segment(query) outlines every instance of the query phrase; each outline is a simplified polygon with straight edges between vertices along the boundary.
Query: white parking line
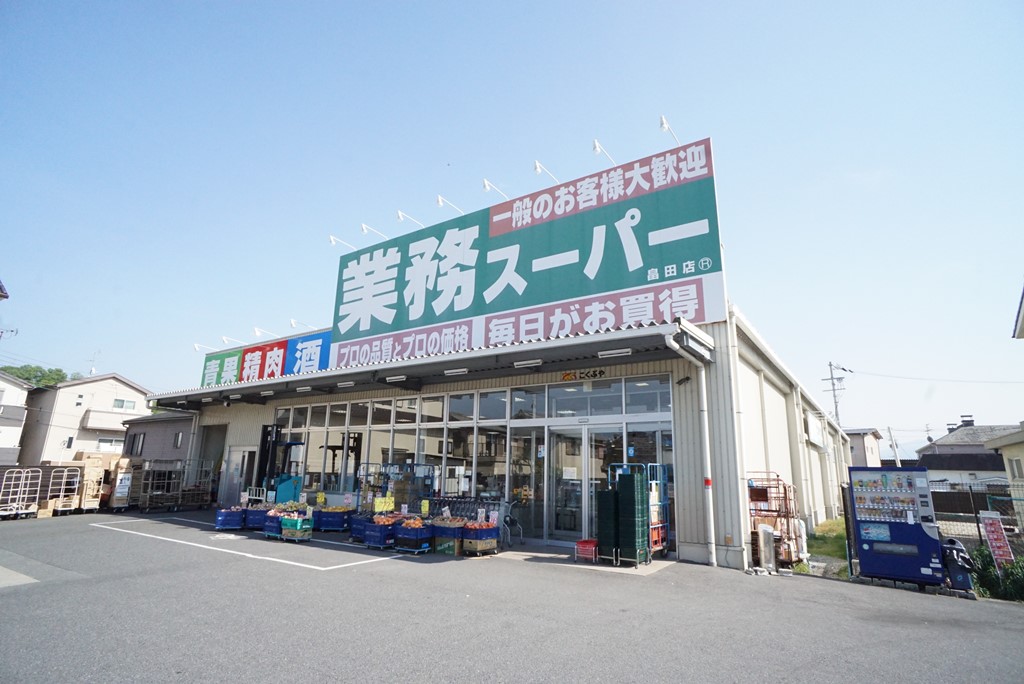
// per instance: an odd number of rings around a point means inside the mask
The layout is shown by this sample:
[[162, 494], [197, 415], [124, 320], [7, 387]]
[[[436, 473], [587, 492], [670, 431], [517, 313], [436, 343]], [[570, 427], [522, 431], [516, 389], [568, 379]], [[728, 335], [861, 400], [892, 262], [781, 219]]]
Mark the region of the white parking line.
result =
[[104, 523], [92, 523], [91, 526], [114, 531], [136, 535], [190, 546], [244, 557], [256, 560], [261, 560], [285, 564], [320, 571], [340, 569], [351, 566], [396, 559], [402, 557], [397, 555], [363, 560], [345, 564], [323, 567], [282, 559], [248, 553], [192, 542], [108, 526]]
[[[311, 543], [320, 544], [325, 544], [364, 549], [366, 545], [347, 542], [334, 541], [314, 538], [310, 540]], [[214, 526], [216, 524], [207, 522], [177, 517], [170, 517], [168, 518], [161, 518], [156, 520], [178, 520], [201, 525]], [[258, 530], [247, 530], [249, 531], [258, 532]]]
[[101, 523], [106, 525], [127, 523], [138, 522], [142, 522], [152, 520], [150, 519], [128, 518], [123, 520], [112, 521]]

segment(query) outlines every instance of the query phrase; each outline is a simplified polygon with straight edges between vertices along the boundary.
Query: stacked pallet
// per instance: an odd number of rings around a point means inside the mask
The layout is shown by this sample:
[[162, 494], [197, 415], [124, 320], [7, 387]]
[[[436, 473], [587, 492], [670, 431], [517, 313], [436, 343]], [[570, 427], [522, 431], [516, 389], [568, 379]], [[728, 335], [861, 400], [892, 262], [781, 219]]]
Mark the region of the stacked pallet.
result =
[[617, 530], [618, 538], [618, 554], [620, 561], [629, 561], [637, 564], [649, 562], [650, 502], [648, 483], [646, 473], [641, 471], [636, 473], [624, 473], [619, 476], [616, 488], [618, 503]]

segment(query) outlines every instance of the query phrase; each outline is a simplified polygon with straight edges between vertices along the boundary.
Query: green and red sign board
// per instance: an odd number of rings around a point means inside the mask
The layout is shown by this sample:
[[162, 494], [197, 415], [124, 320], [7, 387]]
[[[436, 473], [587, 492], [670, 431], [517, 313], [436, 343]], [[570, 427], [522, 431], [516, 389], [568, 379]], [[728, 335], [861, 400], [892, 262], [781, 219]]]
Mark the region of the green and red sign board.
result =
[[206, 355], [201, 386], [255, 381], [309, 371], [392, 362], [447, 353], [537, 341], [684, 319], [696, 324], [726, 320], [726, 304], [710, 138], [704, 139], [481, 210], [341, 256], [332, 329]]
[[340, 368], [619, 329], [638, 324], [663, 323], [682, 318], [697, 324], [726, 319], [726, 307], [710, 139], [705, 139], [521, 197], [341, 257], [332, 332], [331, 367]]

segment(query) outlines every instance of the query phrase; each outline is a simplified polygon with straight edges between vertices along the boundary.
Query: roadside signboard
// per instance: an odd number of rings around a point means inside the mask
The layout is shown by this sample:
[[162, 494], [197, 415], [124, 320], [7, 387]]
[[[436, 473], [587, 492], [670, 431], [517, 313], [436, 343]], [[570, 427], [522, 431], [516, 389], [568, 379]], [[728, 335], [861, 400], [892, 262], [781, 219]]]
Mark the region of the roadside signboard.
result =
[[1004, 565], [1012, 564], [1014, 560], [1013, 553], [1002, 524], [1000, 514], [995, 511], [979, 511], [982, 529], [986, 544], [990, 550], [997, 567], [1000, 571]]

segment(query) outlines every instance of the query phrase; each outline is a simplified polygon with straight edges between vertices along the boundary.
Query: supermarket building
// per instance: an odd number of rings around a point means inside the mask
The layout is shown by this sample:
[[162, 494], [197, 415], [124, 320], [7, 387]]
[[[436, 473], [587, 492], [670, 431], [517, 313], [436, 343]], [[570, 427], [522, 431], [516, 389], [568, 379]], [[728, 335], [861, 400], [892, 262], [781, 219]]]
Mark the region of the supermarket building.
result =
[[[595, 492], [608, 487], [608, 472], [617, 464], [668, 464], [672, 549], [678, 559], [743, 569], [752, 562], [750, 478], [769, 472], [795, 487], [797, 516], [810, 527], [841, 514], [839, 489], [850, 463], [849, 442], [726, 297], [710, 139], [705, 139], [487, 208], [341, 256], [332, 328], [206, 355], [199, 387], [149, 396], [157, 407], [197, 411], [189, 457], [219, 464], [219, 501], [235, 504], [248, 486], [259, 485], [269, 458], [301, 475], [304, 492], [324, 491], [330, 500], [354, 491], [359, 470], [395, 462], [436, 466], [438, 495], [517, 501], [516, 513], [529, 538], [566, 546], [596, 533]], [[267, 455], [267, 434], [290, 446]]]

